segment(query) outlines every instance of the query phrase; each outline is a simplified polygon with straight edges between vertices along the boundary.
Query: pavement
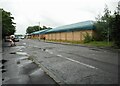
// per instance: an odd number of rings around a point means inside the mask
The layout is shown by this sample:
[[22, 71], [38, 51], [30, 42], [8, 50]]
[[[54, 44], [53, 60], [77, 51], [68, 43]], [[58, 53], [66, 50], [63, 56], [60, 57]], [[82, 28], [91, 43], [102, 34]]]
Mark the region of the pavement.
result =
[[13, 85], [18, 84], [33, 84], [31, 85], [36, 84], [49, 84], [57, 86], [58, 84], [47, 74], [46, 73], [42, 68], [35, 63], [33, 61], [30, 57], [30, 56], [27, 52], [23, 51], [25, 47], [26, 46], [21, 45], [21, 43], [16, 43], [17, 46], [11, 47], [10, 48], [10, 44], [8, 42], [4, 42], [3, 44], [3, 48], [2, 57], [3, 57], [0, 62], [1, 69], [0, 67], [1, 72], [0, 77], [2, 81], [1, 80], [1, 84], [5, 85], [8, 84], [6, 85], [15, 84]]
[[61, 85], [62, 84], [118, 84], [118, 70], [119, 66], [118, 62], [119, 52], [114, 52], [109, 50], [97, 48], [98, 47], [88, 47], [68, 45], [58, 44], [54, 43], [50, 43], [42, 41], [26, 39], [22, 40], [21, 39], [20, 44], [26, 47], [22, 49], [22, 50], [28, 53], [31, 59], [38, 65], [51, 77], [59, 84]]

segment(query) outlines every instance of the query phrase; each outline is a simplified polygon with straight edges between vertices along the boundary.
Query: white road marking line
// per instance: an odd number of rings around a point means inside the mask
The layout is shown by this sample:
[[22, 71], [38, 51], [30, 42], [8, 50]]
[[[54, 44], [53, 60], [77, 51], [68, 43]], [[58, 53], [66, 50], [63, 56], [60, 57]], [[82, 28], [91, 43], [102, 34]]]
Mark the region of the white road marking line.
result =
[[99, 69], [95, 67], [94, 66], [83, 63], [69, 58], [67, 57], [65, 57], [61, 55], [56, 55], [63, 58], [64, 58], [73, 62], [75, 62], [82, 65], [86, 66], [93, 69]]
[[[64, 58], [70, 61], [75, 62], [82, 65], [86, 66], [93, 69], [99, 69], [95, 67], [94, 66], [83, 63], [69, 58], [67, 57], [61, 56], [63, 55], [58, 54], [57, 56]], [[47, 50], [45, 51], [51, 54], [53, 54], [53, 52]]]

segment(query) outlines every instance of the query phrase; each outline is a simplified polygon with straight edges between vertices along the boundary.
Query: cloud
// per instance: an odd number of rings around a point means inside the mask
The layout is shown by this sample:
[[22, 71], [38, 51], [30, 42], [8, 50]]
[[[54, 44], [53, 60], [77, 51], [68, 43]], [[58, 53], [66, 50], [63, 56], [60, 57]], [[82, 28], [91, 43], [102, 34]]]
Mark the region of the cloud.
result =
[[11, 12], [15, 19], [14, 21], [18, 24], [16, 24], [17, 33], [25, 33], [27, 27], [31, 25], [38, 25], [38, 22], [40, 22], [42, 27], [44, 25], [51, 27], [55, 27], [63, 25], [68, 24], [74, 23], [86, 20], [95, 20], [95, 18], [98, 14], [103, 12], [106, 3], [110, 9], [110, 10], [114, 11], [117, 5], [117, 2], [120, 0], [0, 0], [0, 6], [6, 10]]

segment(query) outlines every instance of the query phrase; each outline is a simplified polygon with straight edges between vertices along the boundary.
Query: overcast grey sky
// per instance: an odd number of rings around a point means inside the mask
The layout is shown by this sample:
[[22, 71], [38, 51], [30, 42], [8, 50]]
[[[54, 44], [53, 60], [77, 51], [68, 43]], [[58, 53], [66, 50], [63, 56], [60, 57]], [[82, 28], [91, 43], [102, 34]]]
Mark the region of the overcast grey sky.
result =
[[40, 26], [46, 25], [44, 26], [52, 27], [52, 28], [64, 25], [79, 22], [89, 20], [95, 20], [95, 16], [96, 18], [98, 14], [102, 14], [105, 7], [105, 3], [108, 6], [109, 10], [114, 11], [116, 8], [119, 0], [0, 0], [0, 8], [2, 8], [7, 11], [11, 12], [13, 17], [15, 18], [14, 22], [16, 23], [16, 34], [25, 34], [26, 30], [27, 27], [30, 26], [34, 25], [38, 25], [38, 22], [40, 22]]

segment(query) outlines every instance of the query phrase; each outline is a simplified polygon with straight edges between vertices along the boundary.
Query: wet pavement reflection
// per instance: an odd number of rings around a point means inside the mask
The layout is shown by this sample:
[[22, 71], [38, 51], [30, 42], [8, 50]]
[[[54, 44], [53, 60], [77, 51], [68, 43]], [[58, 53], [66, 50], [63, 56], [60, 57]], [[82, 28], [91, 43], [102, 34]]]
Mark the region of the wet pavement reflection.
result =
[[2, 66], [1, 64], [2, 73], [2, 84], [53, 84], [57, 85], [57, 83], [50, 77], [36, 64], [31, 60], [29, 55], [26, 52], [22, 51], [22, 48], [26, 48], [22, 46], [15, 46], [17, 47], [13, 47], [10, 51], [12, 50], [14, 52], [5, 52], [7, 51], [3, 52], [6, 54], [3, 54], [4, 60], [3, 59], [1, 63], [4, 65]]

